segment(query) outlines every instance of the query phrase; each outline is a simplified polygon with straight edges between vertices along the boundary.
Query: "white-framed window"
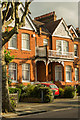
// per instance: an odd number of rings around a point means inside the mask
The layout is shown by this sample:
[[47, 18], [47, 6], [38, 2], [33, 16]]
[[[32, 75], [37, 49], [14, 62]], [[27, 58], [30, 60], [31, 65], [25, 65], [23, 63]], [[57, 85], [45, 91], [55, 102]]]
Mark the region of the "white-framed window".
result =
[[29, 82], [30, 80], [30, 64], [25, 63], [23, 64], [22, 65], [22, 82]]
[[78, 45], [76, 44], [74, 44], [74, 56], [78, 56]]
[[79, 79], [79, 68], [75, 68], [75, 81], [78, 81]]
[[11, 38], [8, 43], [8, 49], [17, 49], [17, 34], [14, 34]]
[[69, 46], [68, 41], [62, 40], [56, 40], [56, 50], [62, 54], [64, 54], [68, 52], [69, 50]]
[[55, 81], [61, 81], [62, 79], [62, 66], [60, 65], [56, 65], [55, 68]]
[[71, 82], [72, 80], [71, 67], [72, 66], [66, 66], [66, 82]]
[[43, 43], [44, 47], [46, 45], [48, 45], [48, 39], [43, 39]]
[[26, 33], [22, 33], [22, 50], [30, 50], [30, 35]]
[[9, 66], [9, 79], [13, 81], [11, 82], [17, 82], [17, 64], [15, 63], [10, 63]]

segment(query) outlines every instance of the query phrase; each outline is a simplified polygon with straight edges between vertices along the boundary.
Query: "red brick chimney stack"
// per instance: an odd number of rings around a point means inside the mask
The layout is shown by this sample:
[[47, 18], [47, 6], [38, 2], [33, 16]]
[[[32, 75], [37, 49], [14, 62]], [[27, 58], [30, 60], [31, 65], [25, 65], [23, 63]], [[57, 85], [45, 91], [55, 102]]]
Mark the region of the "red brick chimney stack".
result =
[[43, 22], [46, 22], [48, 19], [56, 21], [57, 15], [56, 17], [55, 11], [48, 13], [34, 18], [35, 20]]

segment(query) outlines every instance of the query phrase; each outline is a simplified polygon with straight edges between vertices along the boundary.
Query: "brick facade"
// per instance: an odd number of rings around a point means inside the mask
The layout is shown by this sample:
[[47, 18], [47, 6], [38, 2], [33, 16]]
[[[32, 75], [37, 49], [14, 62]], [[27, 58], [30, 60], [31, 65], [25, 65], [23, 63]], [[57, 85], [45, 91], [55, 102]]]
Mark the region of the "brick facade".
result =
[[[17, 82], [12, 83], [12, 85], [14, 85], [18, 83], [22, 83], [26, 85], [31, 82], [38, 81], [42, 82], [46, 81], [50, 81], [53, 80], [55, 84], [57, 84], [59, 86], [71, 85], [75, 85], [79, 84], [80, 78], [80, 65], [77, 64], [80, 64], [80, 43], [77, 37], [77, 42], [74, 38], [74, 40], [73, 40], [70, 38], [56, 36], [52, 35], [51, 37], [49, 33], [49, 35], [43, 34], [43, 30], [41, 30], [41, 34], [39, 34], [32, 30], [24, 29], [19, 29], [19, 33], [17, 35], [17, 49], [8, 49], [8, 42], [5, 46], [7, 50], [11, 51], [11, 55], [14, 55], [15, 57], [12, 62], [15, 63], [17, 63]], [[52, 58], [49, 58], [48, 54], [48, 50], [55, 50], [56, 52], [56, 40], [67, 41], [69, 45], [69, 51], [67, 52], [73, 52], [74, 54], [74, 44], [77, 44], [78, 46], [78, 57], [74, 57], [74, 59], [72, 60], [67, 59], [67, 56], [65, 60], [60, 58], [57, 59], [52, 57]], [[28, 63], [30, 66], [30, 81], [26, 82], [23, 82], [22, 79], [22, 64], [24, 63]], [[28, 33], [30, 36], [30, 50], [22, 50], [22, 39], [21, 34], [24, 33]], [[46, 48], [46, 56], [36, 56], [36, 46], [38, 49], [41, 48], [43, 45], [44, 47], [43, 40], [46, 39], [48, 40], [48, 44]], [[56, 65], [60, 65], [62, 70], [61, 74], [62, 78], [62, 80], [60, 81], [55, 81], [55, 67]], [[71, 66], [71, 82], [66, 82], [66, 66]], [[75, 81], [75, 67], [79, 68], [79, 80], [77, 81]], [[76, 58], [78, 62], [75, 65]], [[51, 15], [54, 16], [52, 15], [54, 14], [49, 14], [49, 18]], [[39, 17], [37, 17], [36, 20], [39, 19]], [[72, 35], [72, 33], [74, 31], [70, 31]], [[75, 34], [72, 36], [75, 38]], [[42, 52], [41, 52], [40, 55], [44, 53]], [[42, 19], [44, 17], [43, 15]], [[40, 25], [39, 29], [41, 27]], [[39, 55], [39, 50], [38, 53]], [[9, 29], [11, 29], [10, 27]], [[50, 59], [50, 61], [48, 60]], [[48, 18], [48, 15], [47, 16]], [[41, 19], [41, 16], [40, 18]], [[55, 20], [56, 22], [56, 19]], [[33, 36], [34, 35], [36, 36]]]

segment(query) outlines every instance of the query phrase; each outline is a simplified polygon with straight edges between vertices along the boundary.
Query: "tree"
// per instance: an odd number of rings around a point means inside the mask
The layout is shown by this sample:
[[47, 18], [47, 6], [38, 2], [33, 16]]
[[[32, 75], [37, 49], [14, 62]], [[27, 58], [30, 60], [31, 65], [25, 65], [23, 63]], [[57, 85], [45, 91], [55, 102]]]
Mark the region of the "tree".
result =
[[[11, 105], [9, 98], [8, 82], [6, 75], [6, 64], [4, 58], [4, 46], [10, 39], [14, 34], [18, 34], [18, 30], [19, 28], [24, 26], [25, 25], [25, 21], [26, 15], [30, 12], [29, 10], [29, 6], [32, 1], [33, 0], [25, 0], [25, 4], [23, 14], [20, 20], [20, 17], [19, 19], [18, 12], [18, 8], [21, 3], [22, 5], [22, 2], [14, 2], [14, 0], [9, 1], [11, 2], [2, 2], [1, 5], [1, 12], [2, 28], [2, 111], [5, 112], [9, 112], [14, 110], [12, 106]], [[9, 31], [8, 31], [7, 27], [11, 22], [12, 24], [13, 20], [15, 20], [15, 24], [13, 28]]]

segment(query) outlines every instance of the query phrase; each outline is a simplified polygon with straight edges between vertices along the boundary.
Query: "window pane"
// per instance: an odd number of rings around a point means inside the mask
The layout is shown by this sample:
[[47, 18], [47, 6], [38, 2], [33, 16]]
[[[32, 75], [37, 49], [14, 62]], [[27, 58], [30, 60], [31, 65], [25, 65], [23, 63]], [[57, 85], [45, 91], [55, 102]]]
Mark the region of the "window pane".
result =
[[22, 33], [22, 48], [25, 49], [30, 49], [30, 35], [25, 33]]
[[66, 66], [66, 80], [67, 80], [71, 81], [71, 66]]
[[58, 51], [62, 51], [61, 42], [62, 41], [58, 40], [56, 42], [56, 50]]
[[15, 33], [10, 40], [8, 46], [10, 47], [17, 48], [17, 35]]
[[55, 79], [56, 81], [61, 80], [62, 80], [62, 67], [58, 65], [55, 67]]
[[47, 39], [43, 39], [43, 45], [48, 45], [48, 40]]
[[9, 72], [10, 78], [8, 79], [12, 80], [10, 79], [16, 80], [17, 78], [17, 64], [15, 63], [10, 63], [9, 66]]
[[78, 45], [76, 44], [74, 44], [74, 55], [77, 56], [78, 56]]
[[75, 81], [78, 81], [79, 79], [79, 69], [77, 68], [75, 68]]
[[68, 52], [69, 51], [68, 42], [67, 41], [63, 41], [63, 52]]
[[22, 80], [25, 81], [29, 81], [30, 79], [30, 65], [28, 64], [23, 64], [22, 67]]

